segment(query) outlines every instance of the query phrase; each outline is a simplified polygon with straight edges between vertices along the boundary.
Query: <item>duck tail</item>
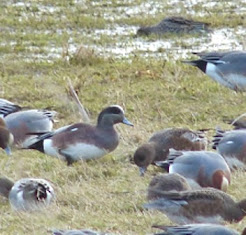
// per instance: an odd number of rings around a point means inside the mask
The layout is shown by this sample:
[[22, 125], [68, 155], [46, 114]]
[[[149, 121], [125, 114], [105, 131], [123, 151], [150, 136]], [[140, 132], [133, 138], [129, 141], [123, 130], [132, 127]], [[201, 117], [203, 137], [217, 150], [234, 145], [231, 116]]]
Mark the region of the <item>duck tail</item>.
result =
[[9, 194], [10, 191], [14, 184], [15, 183], [10, 180], [4, 177], [0, 177], [0, 195], [4, 197], [8, 198]]

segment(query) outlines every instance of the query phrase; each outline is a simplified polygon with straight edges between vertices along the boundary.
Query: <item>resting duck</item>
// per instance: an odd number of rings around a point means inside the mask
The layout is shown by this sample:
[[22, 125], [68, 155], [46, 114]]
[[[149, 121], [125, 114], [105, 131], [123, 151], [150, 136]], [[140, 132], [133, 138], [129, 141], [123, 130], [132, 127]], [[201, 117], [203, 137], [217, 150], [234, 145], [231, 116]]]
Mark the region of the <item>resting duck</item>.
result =
[[[204, 234], [211, 235], [238, 235], [240, 234], [236, 231], [230, 228], [225, 227], [225, 226], [213, 224], [187, 224], [189, 225], [177, 226], [153, 226], [154, 228], [158, 228], [164, 230], [163, 232], [157, 233], [154, 235], [206, 235]], [[241, 234], [244, 235], [245, 235], [245, 233]]]
[[14, 210], [23, 211], [33, 211], [41, 209], [49, 205], [53, 201], [55, 196], [53, 188], [49, 182], [43, 179], [28, 178], [24, 178], [16, 182], [15, 183], [4, 177], [0, 177], [0, 195], [4, 196], [4, 197], [8, 198], [11, 206]]
[[18, 147], [24, 148], [26, 145], [26, 143], [30, 137], [30, 133], [44, 133], [48, 132], [52, 130], [54, 121], [54, 117], [57, 113], [54, 111], [44, 110], [32, 109], [28, 110], [24, 110], [19, 106], [9, 101], [4, 99], [0, 99], [0, 114], [4, 119], [7, 129], [13, 134], [14, 140], [14, 144]]
[[110, 235], [108, 234], [99, 232], [88, 229], [84, 229], [80, 230], [52, 230], [52, 234], [55, 235]]
[[173, 191], [180, 191], [191, 190], [191, 188], [187, 180], [182, 176], [178, 174], [174, 173], [169, 173], [171, 174], [165, 174], [157, 175], [154, 177], [153, 178], [149, 184], [148, 189], [147, 199], [149, 200], [153, 200], [158, 198], [162, 196], [162, 192]]
[[140, 27], [137, 32], [137, 35], [143, 35], [156, 34], [158, 35], [170, 33], [173, 34], [199, 34], [212, 31], [208, 28], [209, 24], [202, 22], [190, 20], [186, 19], [182, 17], [166, 17], [168, 18], [164, 18], [161, 22], [156, 25], [147, 27]]
[[215, 149], [224, 157], [228, 164], [231, 170], [235, 170], [239, 169], [244, 170], [246, 169], [245, 162], [246, 164], [246, 131], [245, 129], [241, 129], [239, 130], [224, 131], [222, 130], [216, 130], [216, 133], [213, 138], [213, 149]]
[[238, 202], [234, 201], [231, 196], [219, 190], [212, 188], [207, 188], [205, 189], [195, 190], [176, 192], [163, 192], [161, 198], [152, 201], [144, 205], [145, 208], [150, 209], [156, 209], [164, 213], [168, 216], [171, 221], [178, 224], [201, 223], [211, 223], [220, 224], [225, 222], [237, 222], [241, 221], [246, 214], [246, 198]]
[[214, 152], [208, 151], [177, 151], [173, 149], [170, 149], [170, 152], [166, 161], [156, 162], [155, 164], [162, 167], [163, 165], [166, 170], [169, 166], [168, 173], [177, 173], [181, 175], [186, 178], [192, 188], [196, 189], [202, 187], [213, 187], [221, 190], [226, 191], [230, 182], [231, 172], [229, 167], [224, 158], [219, 154]]

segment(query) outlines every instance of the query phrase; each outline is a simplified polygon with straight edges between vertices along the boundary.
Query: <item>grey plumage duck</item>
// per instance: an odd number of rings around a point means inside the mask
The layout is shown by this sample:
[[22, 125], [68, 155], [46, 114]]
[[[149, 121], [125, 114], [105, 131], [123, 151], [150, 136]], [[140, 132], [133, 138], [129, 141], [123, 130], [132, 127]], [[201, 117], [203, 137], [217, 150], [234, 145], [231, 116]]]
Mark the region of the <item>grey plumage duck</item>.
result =
[[[27, 142], [30, 137], [29, 133], [43, 133], [51, 131], [53, 127], [54, 119], [56, 113], [55, 111], [45, 110], [34, 109], [24, 110], [20, 106], [13, 103], [9, 101], [4, 99], [0, 99], [0, 114], [3, 118], [7, 128], [12, 134], [14, 138], [14, 144], [18, 147], [25, 147]], [[33, 138], [32, 134], [31, 138]]]
[[219, 154], [211, 151], [178, 151], [173, 149], [169, 149], [169, 154], [166, 161], [155, 162], [156, 165], [160, 166], [164, 165], [165, 170], [169, 166], [168, 173], [177, 173], [185, 177], [188, 182], [193, 189], [196, 189], [202, 187], [213, 187], [221, 190], [226, 191], [230, 183], [231, 173], [230, 169], [227, 163], [223, 157]]
[[[233, 229], [226, 227], [222, 225], [210, 224], [186, 224], [188, 225], [178, 226], [159, 226], [157, 225], [152, 227], [157, 228], [164, 230], [165, 231], [154, 234], [156, 235], [239, 235], [239, 233]], [[244, 235], [246, 234], [241, 234]]]
[[23, 211], [35, 211], [43, 208], [51, 204], [52, 201], [54, 201], [55, 195], [54, 190], [50, 183], [46, 180], [42, 179], [29, 178], [25, 178], [21, 179], [15, 183], [4, 177], [0, 177], [0, 195], [1, 195], [9, 199], [9, 203], [14, 210]]
[[246, 91], [246, 65], [245, 67], [246, 59], [246, 51], [228, 51], [226, 52], [220, 52], [198, 53], [192, 53], [197, 55], [201, 58], [197, 60], [187, 61], [183, 61], [183, 62], [194, 66], [199, 68], [203, 72], [213, 79], [215, 81], [226, 87], [231, 89], [235, 91], [242, 91], [240, 92]]
[[54, 229], [53, 231], [52, 229], [52, 234], [55, 235], [110, 235], [102, 232], [93, 231], [95, 230], [86, 229], [76, 230], [78, 229], [68, 230], [60, 230]]
[[146, 208], [151, 209], [156, 209], [164, 213], [168, 216], [170, 220], [178, 224], [201, 223], [211, 223], [220, 224], [225, 222], [238, 222], [242, 220], [246, 214], [246, 198], [238, 202], [234, 201], [231, 196], [219, 190], [212, 188], [205, 189], [195, 190], [176, 192], [163, 192], [162, 197], [156, 200], [151, 201], [143, 206]]

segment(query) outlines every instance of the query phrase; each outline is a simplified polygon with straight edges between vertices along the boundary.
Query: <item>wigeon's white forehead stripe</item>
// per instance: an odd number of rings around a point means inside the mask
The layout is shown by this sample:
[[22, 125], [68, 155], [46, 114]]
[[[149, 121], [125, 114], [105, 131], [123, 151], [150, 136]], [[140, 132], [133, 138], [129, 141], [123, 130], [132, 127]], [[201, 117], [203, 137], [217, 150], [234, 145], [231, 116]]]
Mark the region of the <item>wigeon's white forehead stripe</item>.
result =
[[118, 105], [111, 105], [108, 107], [115, 107], [121, 110], [123, 114], [125, 113], [122, 107]]

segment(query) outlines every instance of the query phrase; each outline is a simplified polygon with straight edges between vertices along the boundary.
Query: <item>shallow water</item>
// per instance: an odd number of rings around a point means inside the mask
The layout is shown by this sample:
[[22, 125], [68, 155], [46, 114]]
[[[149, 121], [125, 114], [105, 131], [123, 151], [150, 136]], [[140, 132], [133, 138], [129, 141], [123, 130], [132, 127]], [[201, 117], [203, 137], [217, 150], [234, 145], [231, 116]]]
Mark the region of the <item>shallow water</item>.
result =
[[[125, 58], [129, 58], [137, 54], [146, 57], [159, 57], [167, 59], [183, 59], [189, 57], [192, 51], [231, 50], [240, 50], [244, 49], [243, 35], [245, 35], [245, 30], [243, 27], [229, 28], [222, 28], [214, 29], [213, 32], [205, 36], [195, 37], [164, 37], [155, 39], [144, 37], [134, 37], [139, 26], [119, 24], [119, 19], [127, 18], [147, 14], [151, 17], [156, 14], [167, 11], [168, 15], [177, 15], [177, 13], [181, 13], [185, 10], [187, 14], [197, 16], [205, 16], [211, 14], [215, 8], [223, 6], [224, 12], [229, 11], [235, 14], [244, 14], [246, 11], [246, 1], [240, 1], [240, 3], [233, 1], [210, 1], [194, 0], [184, 1], [170, 0], [166, 6], [163, 6], [162, 1], [146, 1], [140, 4], [134, 4], [134, 1], [127, 0], [123, 1], [114, 1], [113, 5], [111, 1], [90, 1], [76, 0], [71, 8], [71, 12], [75, 7], [91, 7], [95, 8], [95, 17], [100, 11], [100, 17], [103, 17], [111, 22], [105, 28], [101, 29], [90, 30], [81, 28], [56, 28], [55, 33], [59, 35], [68, 34], [67, 40], [69, 55], [73, 54], [81, 45], [93, 49], [98, 54], [106, 57]], [[62, 12], [62, 8], [58, 6], [45, 5], [40, 2], [30, 2], [20, 1], [6, 2], [2, 5], [16, 7], [20, 13], [18, 20], [20, 21], [34, 17], [41, 19], [43, 15], [48, 15], [52, 16], [52, 14]], [[43, 60], [51, 62], [56, 59], [62, 57], [64, 47], [61, 43], [51, 42], [42, 48], [38, 48], [32, 45], [32, 42], [24, 42], [26, 49], [25, 53], [19, 53], [17, 57], [29, 60], [30, 59]], [[52, 35], [55, 30], [34, 30], [33, 33], [38, 34]], [[8, 41], [1, 41], [0, 46], [18, 44], [13, 40]], [[2, 29], [12, 34], [19, 33], [17, 29], [12, 28], [10, 29]], [[25, 11], [33, 6], [32, 5], [36, 7], [36, 12]], [[197, 9], [197, 4], [202, 5], [202, 11]], [[111, 39], [106, 42], [100, 39], [107, 37]], [[22, 32], [23, 36], [28, 32]], [[118, 24], [113, 22], [117, 20]]]

